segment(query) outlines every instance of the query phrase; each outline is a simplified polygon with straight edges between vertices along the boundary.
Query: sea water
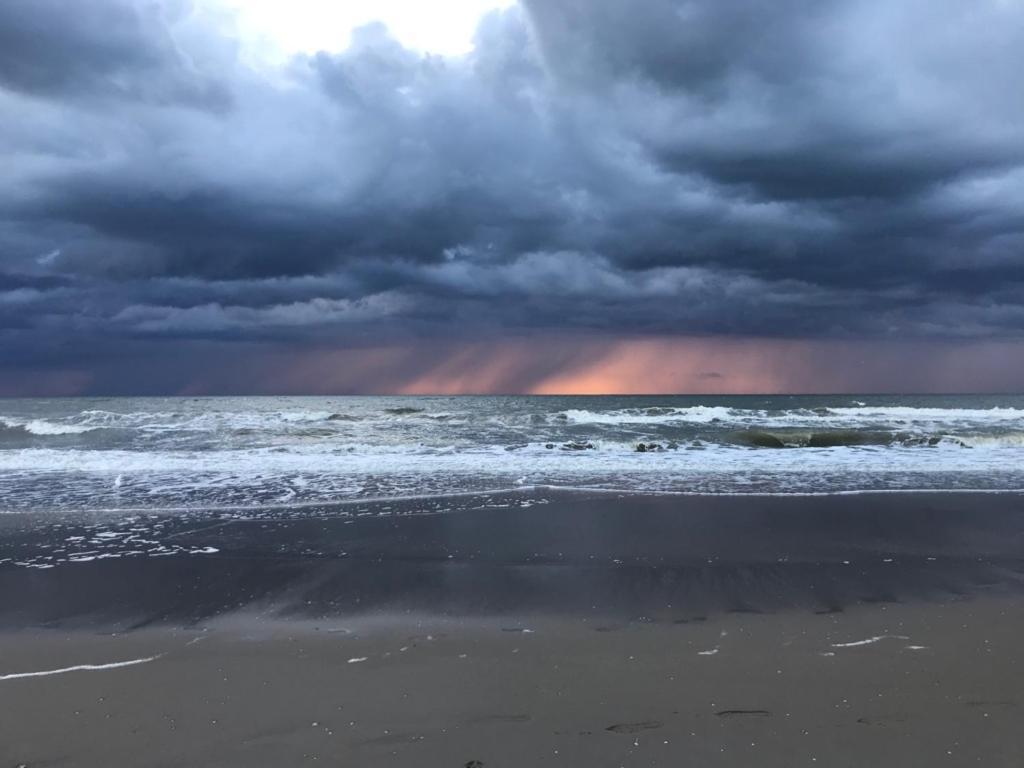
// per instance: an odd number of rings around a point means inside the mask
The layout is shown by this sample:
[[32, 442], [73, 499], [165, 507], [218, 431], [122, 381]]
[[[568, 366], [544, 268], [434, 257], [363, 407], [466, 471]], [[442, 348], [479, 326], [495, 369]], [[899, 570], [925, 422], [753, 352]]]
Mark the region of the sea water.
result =
[[926, 490], [1011, 490], [1024, 488], [1024, 396], [914, 396], [844, 395], [840, 396], [700, 396], [294, 397], [30, 399], [0, 401], [0, 511], [151, 510], [277, 506], [499, 490], [539, 486], [689, 494], [788, 494]]

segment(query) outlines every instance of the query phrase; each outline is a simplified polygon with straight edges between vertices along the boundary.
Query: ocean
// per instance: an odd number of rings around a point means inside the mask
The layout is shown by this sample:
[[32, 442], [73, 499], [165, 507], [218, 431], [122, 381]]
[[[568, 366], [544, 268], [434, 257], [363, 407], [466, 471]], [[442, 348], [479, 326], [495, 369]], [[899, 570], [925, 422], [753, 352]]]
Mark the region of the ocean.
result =
[[919, 396], [845, 395], [835, 396], [537, 396], [118, 398], [0, 400], [0, 512], [143, 511], [276, 507], [494, 491], [541, 486], [619, 491], [694, 494], [820, 494], [871, 491], [950, 490], [1011, 490], [1024, 488], [1024, 396]]

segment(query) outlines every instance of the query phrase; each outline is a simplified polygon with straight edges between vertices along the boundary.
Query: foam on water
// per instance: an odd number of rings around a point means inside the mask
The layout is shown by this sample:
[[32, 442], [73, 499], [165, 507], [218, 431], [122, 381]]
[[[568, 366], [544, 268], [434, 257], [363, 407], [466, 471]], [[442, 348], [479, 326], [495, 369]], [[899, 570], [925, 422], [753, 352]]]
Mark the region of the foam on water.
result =
[[62, 668], [40, 671], [4, 674], [0, 675], [0, 681], [57, 675], [81, 671], [100, 671], [123, 668], [151, 662], [161, 658], [164, 654], [159, 654], [155, 656], [102, 664], [83, 664]]
[[892, 635], [887, 634], [874, 636], [861, 640], [842, 643], [832, 643], [830, 647], [837, 648], [844, 648], [859, 647], [874, 644], [887, 639], [909, 640], [909, 637], [901, 635]]
[[91, 431], [93, 427], [77, 424], [63, 424], [50, 422], [42, 419], [34, 419], [26, 422], [22, 422], [15, 419], [0, 419], [0, 429], [16, 431], [20, 430], [32, 435], [47, 436], [81, 434]]
[[568, 410], [563, 413], [565, 419], [575, 424], [660, 424], [689, 423], [706, 424], [718, 422], [740, 425], [759, 425], [768, 428], [798, 426], [838, 426], [863, 427], [880, 424], [893, 425], [918, 424], [941, 425], [966, 425], [1019, 424], [1024, 422], [1024, 409], [995, 407], [984, 409], [917, 407], [840, 407], [809, 409], [802, 408], [776, 410], [731, 408], [725, 407], [694, 406], [685, 408], [663, 408], [659, 407], [624, 409], [613, 411]]
[[841, 396], [735, 398], [645, 397], [192, 398], [4, 401], [0, 407], [0, 511], [196, 507], [305, 503], [468, 492], [539, 485], [672, 493], [815, 493], [921, 489], [998, 490], [1024, 488], [1024, 397], [895, 397]]
[[[598, 411], [570, 409], [559, 414], [569, 421], [576, 424], [651, 424], [681, 422], [710, 423], [716, 420], [725, 421], [739, 418], [741, 413], [733, 409], [722, 407], [694, 406], [686, 408], [671, 408], [657, 407], [625, 409], [608, 411]], [[763, 412], [749, 411], [751, 417]]]

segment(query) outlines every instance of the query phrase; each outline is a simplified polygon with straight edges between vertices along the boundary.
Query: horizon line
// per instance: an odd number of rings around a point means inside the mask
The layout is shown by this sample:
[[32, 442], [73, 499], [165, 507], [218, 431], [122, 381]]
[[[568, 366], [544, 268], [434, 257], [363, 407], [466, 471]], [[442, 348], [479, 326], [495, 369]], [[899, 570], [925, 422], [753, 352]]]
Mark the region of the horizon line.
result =
[[0, 395], [0, 400], [54, 400], [130, 398], [180, 398], [184, 399], [223, 398], [258, 398], [293, 397], [326, 398], [331, 397], [387, 397], [404, 398], [427, 397], [517, 397], [542, 398], [565, 397], [712, 397], [717, 398], [740, 397], [822, 397], [865, 396], [869, 397], [916, 396], [922, 397], [975, 396], [1024, 396], [1024, 391], [937, 391], [933, 392], [907, 391], [794, 391], [790, 392], [697, 393], [679, 392], [656, 392], [642, 393], [630, 392], [583, 393], [572, 392], [550, 393], [508, 392], [467, 392], [451, 393], [439, 392], [399, 393], [375, 392], [301, 393], [207, 393], [203, 394], [175, 393], [156, 394], [152, 393], [127, 393], [60, 395]]

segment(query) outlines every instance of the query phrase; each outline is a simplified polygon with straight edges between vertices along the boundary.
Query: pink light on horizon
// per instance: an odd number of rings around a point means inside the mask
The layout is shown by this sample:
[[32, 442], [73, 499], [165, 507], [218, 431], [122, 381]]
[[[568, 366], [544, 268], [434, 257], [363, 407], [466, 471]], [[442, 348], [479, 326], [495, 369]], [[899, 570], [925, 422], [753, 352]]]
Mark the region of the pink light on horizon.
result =
[[633, 394], [655, 393], [704, 394], [871, 392], [1024, 391], [1024, 344], [1017, 342], [960, 343], [693, 337], [580, 337], [553, 335], [491, 341], [424, 342], [359, 350], [339, 349], [302, 353], [263, 384], [268, 391], [355, 392], [393, 394]]
[[195, 396], [213, 394], [673, 394], [749, 394], [880, 392], [1024, 392], [1024, 341], [934, 342], [780, 339], [741, 337], [608, 337], [551, 334], [493, 340], [409, 341], [366, 347], [225, 346], [206, 349], [202, 356], [125, 363], [117, 361], [65, 370], [0, 370], [0, 396], [41, 396], [149, 392]]

